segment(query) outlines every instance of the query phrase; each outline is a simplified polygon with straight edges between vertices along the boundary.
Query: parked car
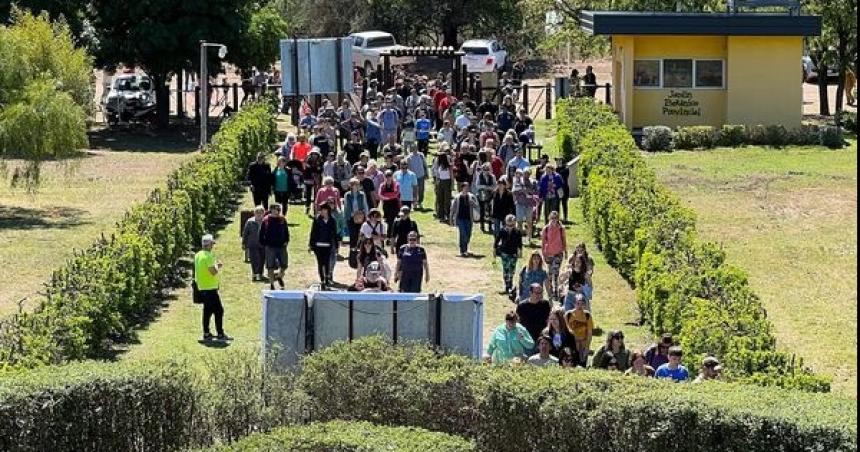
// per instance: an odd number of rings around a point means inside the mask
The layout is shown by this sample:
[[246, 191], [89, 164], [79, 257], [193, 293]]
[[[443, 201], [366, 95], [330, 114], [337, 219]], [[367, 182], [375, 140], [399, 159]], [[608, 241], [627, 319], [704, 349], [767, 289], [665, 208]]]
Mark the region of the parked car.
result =
[[474, 73], [496, 72], [504, 70], [508, 63], [507, 52], [503, 45], [495, 39], [476, 39], [465, 41], [459, 50], [465, 53], [462, 60], [466, 67], [467, 72]]
[[[803, 82], [812, 82], [816, 80], [818, 75], [814, 64], [812, 60], [809, 56], [802, 56], [802, 72]], [[829, 78], [834, 78], [838, 77], [838, 72], [837, 68], [831, 66], [828, 67], [827, 76]]]
[[[367, 31], [349, 34], [353, 39], [353, 50], [352, 54], [353, 66], [359, 69], [363, 74], [367, 74], [375, 70], [382, 61], [381, 54], [385, 52], [400, 49], [408, 48], [398, 44], [391, 33], [380, 31]], [[394, 65], [408, 64], [415, 61], [415, 57], [390, 57], [390, 63]]]
[[150, 78], [145, 73], [123, 73], [115, 76], [112, 81], [109, 89], [105, 94], [102, 101], [109, 126], [121, 122], [143, 122], [152, 120], [156, 114], [155, 103], [156, 96], [154, 86]]

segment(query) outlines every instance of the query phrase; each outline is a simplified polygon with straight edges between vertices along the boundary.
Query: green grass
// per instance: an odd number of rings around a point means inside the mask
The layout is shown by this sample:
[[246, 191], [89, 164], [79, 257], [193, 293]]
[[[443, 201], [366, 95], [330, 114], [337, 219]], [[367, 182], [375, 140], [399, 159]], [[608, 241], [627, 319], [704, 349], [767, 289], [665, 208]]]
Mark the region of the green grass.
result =
[[[424, 287], [425, 291], [480, 293], [485, 294], [484, 337], [503, 320], [504, 313], [513, 306], [505, 296], [498, 293], [503, 287], [500, 262], [492, 258], [491, 235], [480, 234], [477, 228], [473, 235], [471, 250], [484, 258], [458, 258], [456, 229], [432, 219], [432, 211], [414, 213], [430, 259], [431, 282]], [[251, 283], [249, 264], [244, 264], [239, 235], [239, 214], [237, 210], [228, 225], [219, 233], [215, 252], [225, 264], [221, 293], [225, 308], [225, 330], [235, 339], [228, 347], [247, 347], [258, 350], [260, 346], [261, 291], [267, 287], [265, 283]], [[217, 348], [207, 348], [197, 342], [201, 335], [200, 308], [191, 303], [189, 289], [173, 293], [173, 299], [155, 322], [139, 331], [140, 344], [131, 345], [119, 359], [141, 359], [182, 355], [197, 357], [218, 352]], [[646, 329], [634, 325], [638, 319], [633, 291], [603, 259], [584, 226], [576, 201], [571, 201], [571, 212], [575, 223], [568, 235], [569, 244], [585, 241], [596, 261], [594, 314], [597, 325], [604, 329], [624, 329], [629, 347], [642, 346], [649, 340]], [[288, 289], [304, 289], [317, 282], [316, 269], [313, 256], [306, 251], [310, 222], [302, 206], [290, 205], [287, 216], [290, 225], [289, 266], [285, 280]], [[354, 280], [355, 272], [343, 261], [336, 265], [335, 281], [348, 284]], [[432, 184], [428, 182], [425, 206], [432, 207], [434, 200]], [[252, 209], [250, 194], [243, 197], [240, 209]], [[341, 255], [346, 256], [347, 246], [341, 246]], [[595, 338], [594, 349], [598, 347], [602, 338]]]
[[703, 238], [720, 242], [726, 250], [730, 261], [748, 272], [753, 290], [761, 297], [774, 324], [779, 346], [800, 356], [819, 373], [834, 376], [833, 391], [856, 395], [857, 385], [857, 261], [857, 141], [852, 141], [851, 147], [838, 151], [815, 147], [796, 147], [780, 150], [757, 147], [663, 154], [647, 154], [646, 158], [660, 180], [672, 189], [697, 214], [699, 231]]
[[[131, 152], [116, 152], [107, 150], [89, 151], [81, 158], [63, 162], [50, 162], [42, 165], [41, 182], [35, 194], [20, 188], [11, 188], [8, 180], [0, 179], [0, 282], [0, 316], [17, 311], [17, 302], [26, 297], [32, 298], [50, 278], [51, 272], [72, 255], [74, 249], [81, 249], [88, 246], [102, 233], [109, 233], [130, 205], [143, 200], [152, 189], [164, 183], [169, 172], [191, 157], [191, 148], [184, 148], [184, 153], [166, 147], [163, 151]], [[14, 160], [7, 162], [10, 175], [22, 162]], [[31, 299], [24, 303], [25, 308], [31, 306]]]

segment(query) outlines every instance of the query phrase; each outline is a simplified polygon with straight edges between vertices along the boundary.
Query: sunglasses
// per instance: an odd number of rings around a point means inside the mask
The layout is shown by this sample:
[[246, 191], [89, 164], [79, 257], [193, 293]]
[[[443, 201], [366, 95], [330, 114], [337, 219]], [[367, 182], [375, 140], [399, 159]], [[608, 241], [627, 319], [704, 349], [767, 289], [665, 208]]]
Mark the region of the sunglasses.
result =
[[613, 336], [613, 339], [617, 339], [622, 340], [624, 339], [624, 336], [622, 335], [617, 335]]

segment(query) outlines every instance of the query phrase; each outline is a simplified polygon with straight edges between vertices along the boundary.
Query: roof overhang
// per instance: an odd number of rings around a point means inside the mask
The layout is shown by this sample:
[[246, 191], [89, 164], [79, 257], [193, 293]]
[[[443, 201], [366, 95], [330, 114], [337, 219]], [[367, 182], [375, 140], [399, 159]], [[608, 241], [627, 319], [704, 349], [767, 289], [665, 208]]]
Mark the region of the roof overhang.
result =
[[712, 36], [817, 36], [821, 34], [821, 16], [756, 13], [693, 13], [647, 12], [593, 11], [583, 11], [580, 15], [581, 27], [591, 35], [689, 35]]

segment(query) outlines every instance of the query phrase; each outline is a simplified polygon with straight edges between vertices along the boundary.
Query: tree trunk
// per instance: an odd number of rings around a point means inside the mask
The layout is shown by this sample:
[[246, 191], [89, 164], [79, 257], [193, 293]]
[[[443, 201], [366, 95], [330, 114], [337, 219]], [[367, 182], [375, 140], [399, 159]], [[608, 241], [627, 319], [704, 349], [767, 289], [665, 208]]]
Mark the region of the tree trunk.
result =
[[150, 74], [154, 83], [156, 96], [156, 127], [159, 129], [166, 129], [169, 125], [170, 99], [170, 90], [168, 85], [169, 77], [167, 74]]
[[846, 74], [846, 70], [850, 63], [848, 61], [848, 48], [850, 36], [843, 32], [838, 34], [837, 55], [839, 72], [837, 89], [836, 94], [836, 104], [835, 109], [837, 115], [843, 110], [844, 85]]
[[845, 75], [845, 71], [843, 67], [839, 73], [837, 81], [837, 85], [835, 103], [835, 115], [841, 113], [843, 109], [844, 85]]
[[443, 46], [448, 46], [458, 48], [457, 38], [458, 36], [458, 28], [456, 24], [452, 23], [452, 21], [447, 21], [443, 26]]
[[820, 105], [819, 114], [823, 116], [829, 116], [830, 114], [829, 102], [827, 88], [827, 64], [819, 64], [817, 68], [818, 76], [817, 74], [817, 79], [819, 90], [819, 99]]

